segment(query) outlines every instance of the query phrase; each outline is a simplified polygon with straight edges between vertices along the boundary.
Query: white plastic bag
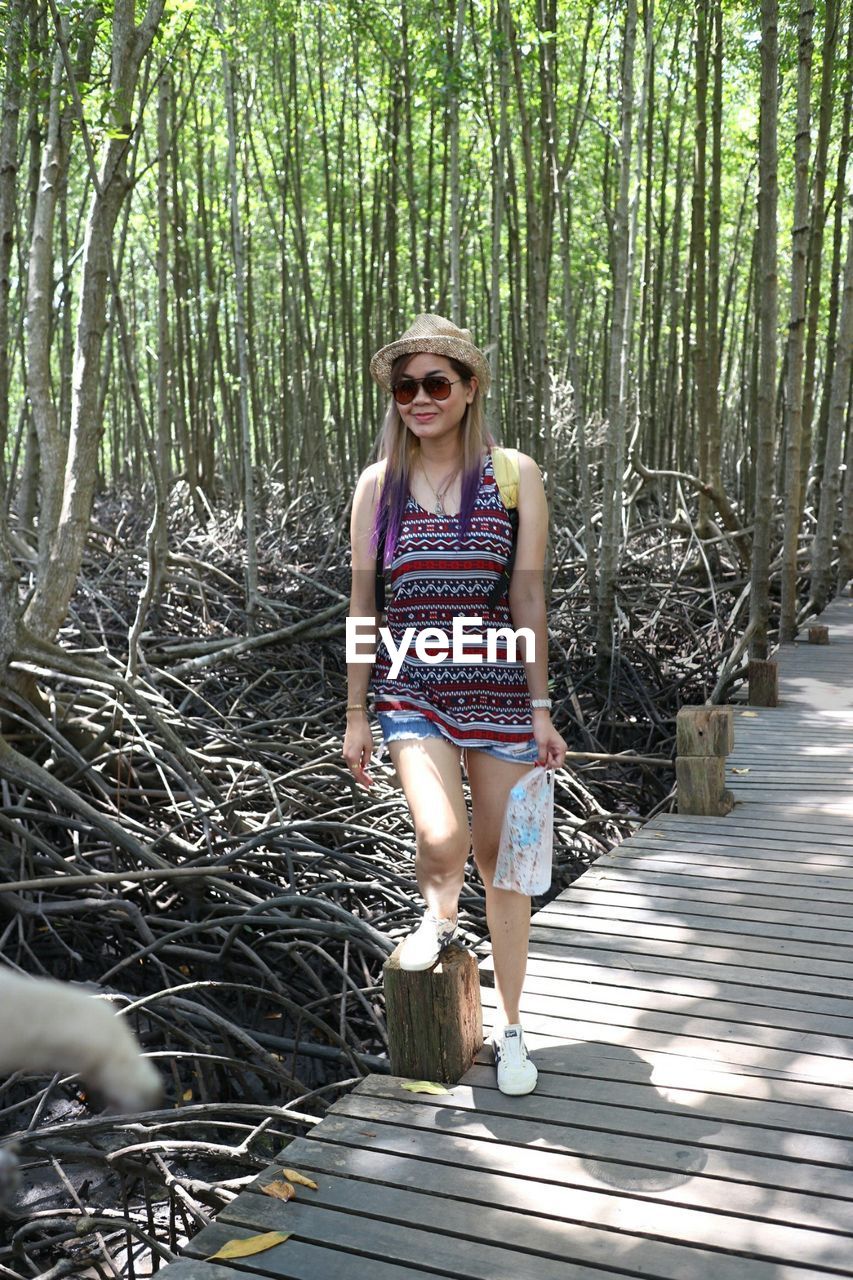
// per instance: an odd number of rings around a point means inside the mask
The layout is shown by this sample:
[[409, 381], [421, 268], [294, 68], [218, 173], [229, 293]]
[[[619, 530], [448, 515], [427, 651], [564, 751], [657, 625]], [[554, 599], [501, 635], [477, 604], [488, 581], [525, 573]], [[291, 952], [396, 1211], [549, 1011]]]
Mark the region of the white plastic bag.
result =
[[538, 767], [526, 774], [511, 789], [505, 811], [493, 882], [495, 886], [532, 896], [544, 893], [550, 888], [552, 875], [553, 835], [554, 770]]

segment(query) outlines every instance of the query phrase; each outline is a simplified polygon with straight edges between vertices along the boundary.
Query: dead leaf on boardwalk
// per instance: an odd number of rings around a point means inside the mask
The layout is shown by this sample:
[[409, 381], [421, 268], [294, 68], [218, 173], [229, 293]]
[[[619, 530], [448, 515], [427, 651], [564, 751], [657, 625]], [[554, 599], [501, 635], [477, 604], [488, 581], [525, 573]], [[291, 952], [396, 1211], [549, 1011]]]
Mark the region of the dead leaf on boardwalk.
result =
[[402, 1084], [402, 1089], [415, 1093], [438, 1094], [446, 1094], [450, 1091], [442, 1085], [427, 1081], [407, 1081]]
[[288, 1201], [296, 1196], [296, 1192], [294, 1187], [290, 1182], [282, 1181], [275, 1181], [261, 1186], [260, 1189], [264, 1194], [284, 1201]]
[[267, 1250], [287, 1240], [291, 1233], [285, 1233], [273, 1231], [257, 1235], [226, 1241], [217, 1252], [210, 1256], [205, 1260], [228, 1259], [250, 1256]]
[[314, 1190], [318, 1190], [318, 1184], [310, 1178], [292, 1169], [284, 1168], [282, 1172], [283, 1177], [294, 1183], [307, 1187]]
[[758, 718], [758, 714], [756, 711], [747, 710], [740, 712], [741, 717]]
[[750, 768], [746, 767], [741, 768], [733, 767], [732, 772], [737, 775], [744, 775], [750, 773]]

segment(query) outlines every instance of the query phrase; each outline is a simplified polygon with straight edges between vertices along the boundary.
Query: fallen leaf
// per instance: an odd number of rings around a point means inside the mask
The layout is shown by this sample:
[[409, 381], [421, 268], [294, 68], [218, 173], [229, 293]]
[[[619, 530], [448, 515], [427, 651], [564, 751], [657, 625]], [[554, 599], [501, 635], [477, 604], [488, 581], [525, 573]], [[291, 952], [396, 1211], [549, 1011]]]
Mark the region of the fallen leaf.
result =
[[415, 1093], [438, 1094], [448, 1094], [449, 1090], [442, 1085], [427, 1081], [407, 1081], [402, 1084], [402, 1089]]
[[189, 967], [185, 964], [183, 964], [178, 966], [179, 971], [185, 976], [189, 976], [190, 972]]
[[755, 711], [745, 710], [740, 713], [741, 717], [757, 718], [759, 714]]
[[290, 1182], [280, 1181], [276, 1181], [261, 1186], [260, 1190], [264, 1193], [272, 1197], [277, 1198], [283, 1201], [287, 1201], [295, 1197], [296, 1193], [294, 1186]]
[[216, 1252], [205, 1260], [228, 1259], [250, 1256], [267, 1250], [287, 1240], [291, 1233], [284, 1233], [275, 1231], [228, 1241]]
[[747, 767], [739, 768], [735, 766], [732, 770], [733, 773], [737, 775], [744, 775], [750, 773], [750, 769]]
[[193, 1092], [192, 1088], [189, 1088], [183, 1092], [182, 1097], [182, 1101], [188, 1101], [192, 1100], [193, 1096]]
[[369, 1137], [371, 1138], [376, 1136], [376, 1132], [367, 1130], [358, 1131], [360, 1135]]
[[296, 1184], [305, 1186], [314, 1190], [318, 1190], [318, 1184], [310, 1178], [294, 1170], [286, 1168], [282, 1170], [283, 1177]]

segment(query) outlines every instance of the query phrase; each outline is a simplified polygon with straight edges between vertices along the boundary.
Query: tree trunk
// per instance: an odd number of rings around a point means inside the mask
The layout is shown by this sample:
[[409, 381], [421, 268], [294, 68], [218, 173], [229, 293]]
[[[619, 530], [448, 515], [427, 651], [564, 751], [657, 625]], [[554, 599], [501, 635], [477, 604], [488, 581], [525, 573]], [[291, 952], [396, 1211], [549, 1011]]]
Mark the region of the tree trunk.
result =
[[853, 181], [849, 181], [847, 197], [849, 222], [840, 319], [832, 378], [824, 469], [817, 526], [812, 548], [811, 604], [816, 612], [820, 612], [828, 601], [831, 588], [831, 568], [833, 535], [836, 519], [841, 476], [840, 470], [853, 350]]
[[768, 655], [769, 580], [775, 423], [775, 403], [777, 360], [776, 337], [777, 315], [777, 143], [778, 9], [777, 0], [762, 0], [761, 79], [761, 104], [759, 138], [760, 182], [758, 200], [758, 303], [760, 342], [757, 416], [756, 420], [754, 532], [749, 621], [755, 625], [749, 653], [752, 659], [766, 659]]
[[629, 189], [632, 153], [633, 97], [634, 89], [633, 68], [637, 17], [636, 0], [627, 0], [621, 71], [621, 133], [618, 188], [614, 232], [613, 308], [610, 330], [610, 357], [608, 392], [608, 420], [604, 456], [604, 488], [599, 560], [599, 589], [597, 627], [597, 652], [600, 673], [605, 674], [612, 657], [616, 578], [621, 527], [622, 493], [620, 460], [623, 456], [626, 420], [625, 391], [627, 387], [627, 361], [626, 328], [628, 314], [630, 221], [629, 214]]
[[12, 0], [9, 11], [5, 50], [5, 76], [3, 85], [2, 122], [0, 129], [0, 501], [5, 500], [6, 451], [9, 432], [9, 317], [10, 267], [15, 236], [15, 210], [16, 182], [18, 170], [17, 145], [21, 94], [23, 33], [25, 0]]
[[797, 573], [797, 555], [801, 517], [800, 478], [800, 455], [802, 435], [802, 412], [806, 276], [808, 241], [811, 65], [812, 45], [813, 0], [800, 0], [799, 47], [795, 152], [795, 185], [790, 314], [788, 335], [785, 440], [784, 526], [780, 639], [790, 641], [796, 637]]
[[103, 428], [98, 412], [101, 345], [106, 321], [106, 296], [113, 233], [119, 212], [129, 188], [125, 164], [132, 125], [131, 112], [140, 65], [149, 48], [162, 14], [165, 0], [151, 0], [141, 25], [134, 26], [134, 0], [116, 0], [112, 22], [112, 61], [110, 82], [111, 128], [105, 142], [85, 230], [74, 365], [74, 393], [62, 505], [55, 533], [25, 616], [26, 625], [41, 639], [52, 639], [62, 623], [75, 588], [86, 541], [98, 469], [99, 444]]
[[[228, 134], [228, 169], [235, 296], [235, 334], [239, 375], [239, 393], [237, 397], [246, 547], [246, 567], [245, 574], [246, 606], [250, 630], [254, 629], [259, 607], [255, 501], [252, 450], [252, 433], [249, 405], [250, 372], [246, 334], [246, 268], [238, 187], [236, 115], [232, 67], [227, 47], [223, 47], [222, 58]], [[217, 4], [216, 24], [221, 28], [221, 15]]]

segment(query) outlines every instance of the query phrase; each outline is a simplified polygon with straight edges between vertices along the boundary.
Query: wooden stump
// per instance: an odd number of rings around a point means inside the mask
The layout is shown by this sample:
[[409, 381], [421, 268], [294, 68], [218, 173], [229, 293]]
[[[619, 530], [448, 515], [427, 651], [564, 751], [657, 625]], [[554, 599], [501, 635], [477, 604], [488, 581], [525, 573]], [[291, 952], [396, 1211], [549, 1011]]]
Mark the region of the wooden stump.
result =
[[722, 816], [730, 812], [734, 802], [732, 794], [725, 787], [725, 761], [734, 744], [733, 707], [681, 707], [676, 718], [677, 744], [676, 772], [677, 790], [677, 806], [679, 814]]
[[814, 625], [809, 627], [808, 632], [808, 643], [813, 644], [829, 645], [829, 629], [828, 625]]
[[719, 756], [724, 757], [730, 753], [734, 744], [734, 729], [733, 708], [729, 706], [710, 707], [701, 706], [697, 707], [682, 707], [679, 711], [676, 720], [677, 742], [676, 746], [677, 756], [694, 757]]
[[384, 965], [384, 982], [391, 1071], [398, 1076], [455, 1084], [470, 1067], [483, 1042], [479, 973], [475, 957], [463, 947], [452, 945], [444, 951], [438, 964], [431, 970], [420, 972], [403, 971], [399, 967], [399, 946]]
[[773, 660], [752, 659], [749, 663], [748, 673], [749, 685], [749, 704], [755, 706], [774, 707], [778, 705], [778, 664]]
[[731, 811], [735, 800], [732, 793], [725, 788], [725, 757], [706, 756], [702, 757], [678, 757], [676, 761], [677, 805], [679, 814], [723, 816]]

